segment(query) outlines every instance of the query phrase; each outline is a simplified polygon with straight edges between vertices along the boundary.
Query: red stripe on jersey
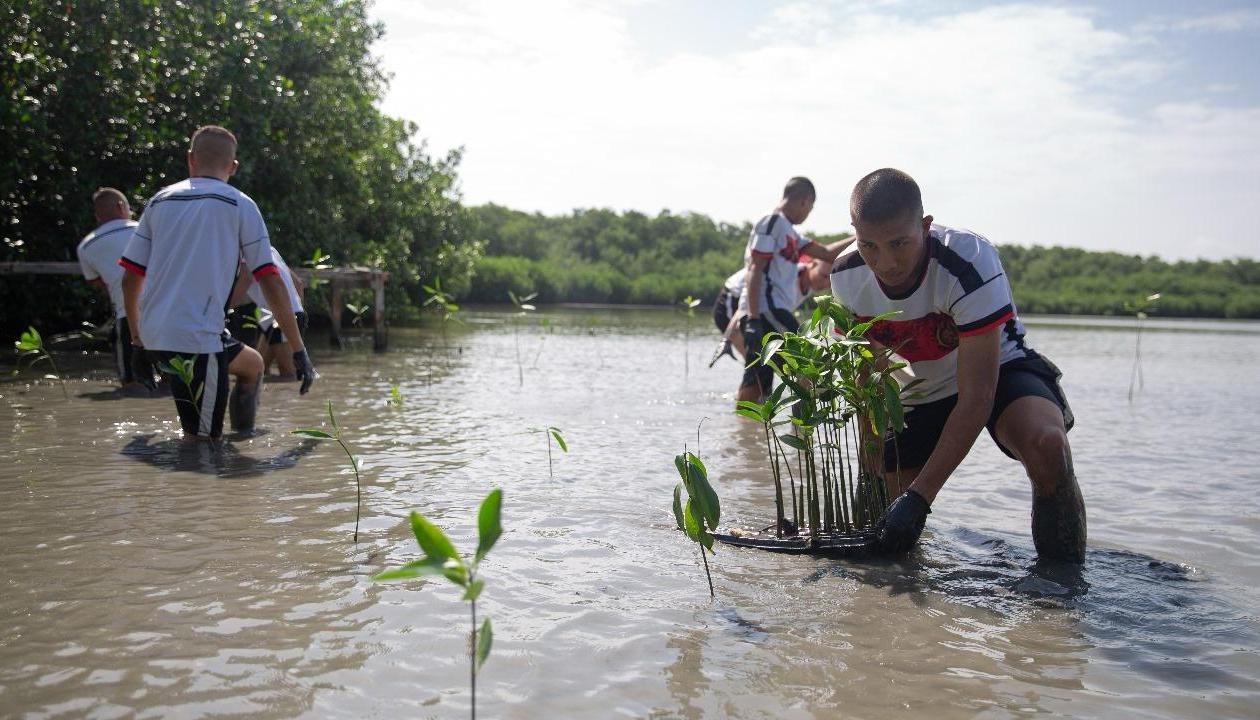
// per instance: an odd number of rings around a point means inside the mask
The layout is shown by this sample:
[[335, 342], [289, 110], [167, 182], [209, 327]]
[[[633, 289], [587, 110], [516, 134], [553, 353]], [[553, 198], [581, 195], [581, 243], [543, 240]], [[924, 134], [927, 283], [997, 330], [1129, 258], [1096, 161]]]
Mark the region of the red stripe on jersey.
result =
[[255, 279], [259, 279], [264, 276], [270, 274], [279, 274], [279, 271], [277, 267], [274, 263], [269, 262], [253, 270], [253, 276]]
[[126, 270], [142, 277], [146, 276], [146, 268], [124, 257], [120, 257], [117, 264]]
[[[881, 320], [874, 323], [865, 336], [892, 350], [909, 362], [937, 360], [948, 355], [958, 347], [959, 332], [952, 317], [943, 313], [933, 313], [916, 319], [901, 321]], [[858, 322], [870, 321], [871, 317], [857, 317]]]
[[765, 258], [772, 258], [774, 253], [770, 252], [764, 252], [753, 249], [751, 253], [754, 257]]
[[1001, 325], [1008, 321], [1015, 314], [1013, 310], [1001, 316], [997, 319], [980, 327], [957, 333], [962, 337], [971, 336], [983, 333]]

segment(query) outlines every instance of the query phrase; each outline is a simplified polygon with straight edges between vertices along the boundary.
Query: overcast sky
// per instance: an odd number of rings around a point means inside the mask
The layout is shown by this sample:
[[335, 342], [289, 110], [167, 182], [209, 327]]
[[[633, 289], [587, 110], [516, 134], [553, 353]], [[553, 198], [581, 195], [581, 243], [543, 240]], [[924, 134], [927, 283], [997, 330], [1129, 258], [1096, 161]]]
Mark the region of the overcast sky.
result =
[[415, 121], [433, 153], [464, 147], [460, 178], [465, 201], [554, 214], [590, 207], [700, 213], [732, 223], [752, 221], [772, 208], [787, 177], [800, 174], [814, 179], [820, 198], [804, 229], [821, 234], [849, 230], [847, 197], [857, 178], [878, 167], [901, 167], [920, 181], [927, 211], [946, 224], [972, 229], [998, 243], [1063, 245], [1183, 258], [1260, 257], [1260, 8], [1242, 2], [1142, 0], [1093, 4], [894, 0], [790, 2], [666, 0], [377, 0], [373, 13], [387, 32], [375, 49], [393, 78], [383, 111]]

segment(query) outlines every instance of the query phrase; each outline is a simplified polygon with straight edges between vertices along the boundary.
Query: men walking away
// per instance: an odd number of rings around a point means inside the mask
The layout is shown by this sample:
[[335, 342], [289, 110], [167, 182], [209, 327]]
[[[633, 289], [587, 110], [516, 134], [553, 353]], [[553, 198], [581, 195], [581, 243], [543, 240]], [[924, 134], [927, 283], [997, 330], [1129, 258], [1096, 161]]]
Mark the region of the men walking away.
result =
[[[238, 167], [235, 136], [220, 126], [204, 126], [194, 133], [187, 157], [190, 178], [162, 189], [151, 199], [119, 264], [127, 271], [122, 282], [128, 317], [139, 320], [130, 324], [135, 364], [158, 363], [177, 372], [170, 379], [184, 435], [199, 438], [219, 438], [226, 405], [230, 405], [232, 429], [247, 432], [254, 427], [263, 366], [261, 356], [224, 333], [225, 315], [240, 258], [247, 263], [294, 350], [293, 357], [301, 393], [306, 393], [314, 379], [314, 369], [306, 353], [287, 292], [272, 260], [265, 222], [253, 200], [226, 182]], [[228, 374], [236, 376], [236, 386], [228, 393]]]
[[123, 298], [122, 283], [124, 272], [118, 262], [133, 235], [137, 223], [131, 219], [131, 211], [125, 195], [117, 189], [102, 186], [92, 195], [93, 213], [98, 226], [78, 243], [76, 251], [84, 278], [90, 284], [108, 292], [115, 320], [115, 336], [114, 349], [116, 365], [123, 390], [129, 393], [146, 393], [145, 387], [152, 384], [152, 375], [143, 379], [135, 376], [131, 369], [131, 337]]

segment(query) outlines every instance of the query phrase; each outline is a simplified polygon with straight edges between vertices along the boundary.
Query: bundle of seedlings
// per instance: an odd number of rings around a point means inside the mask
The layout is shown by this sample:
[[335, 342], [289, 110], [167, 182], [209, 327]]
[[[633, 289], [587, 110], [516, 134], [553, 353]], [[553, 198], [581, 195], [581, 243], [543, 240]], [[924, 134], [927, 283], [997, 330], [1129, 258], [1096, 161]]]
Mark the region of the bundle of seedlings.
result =
[[892, 314], [862, 320], [825, 295], [798, 332], [773, 333], [765, 343], [761, 361], [772, 366], [779, 381], [764, 403], [740, 401], [735, 412], [762, 424], [767, 466], [774, 483], [775, 523], [759, 531], [734, 529], [714, 536], [717, 540], [730, 544], [782, 552], [838, 555], [860, 552], [871, 547], [877, 523], [882, 519], [892, 498], [882, 478], [883, 437], [905, 427], [901, 396], [916, 383], [900, 384], [894, 374], [907, 366], [894, 358], [894, 349], [875, 345], [865, 337], [871, 326]]

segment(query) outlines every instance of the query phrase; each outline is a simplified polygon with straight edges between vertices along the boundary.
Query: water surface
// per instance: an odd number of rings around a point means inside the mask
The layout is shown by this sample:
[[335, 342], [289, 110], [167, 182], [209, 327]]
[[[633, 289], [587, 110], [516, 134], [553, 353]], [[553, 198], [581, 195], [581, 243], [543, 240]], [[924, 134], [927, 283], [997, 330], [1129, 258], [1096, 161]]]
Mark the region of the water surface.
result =
[[[1077, 716], [1254, 717], [1260, 694], [1260, 612], [1255, 438], [1260, 434], [1260, 333], [1254, 323], [1149, 325], [1142, 337], [1144, 386], [1128, 401], [1134, 346], [1131, 326], [1030, 323], [1030, 342], [1060, 365], [1078, 423], [1070, 438], [1088, 506], [1091, 548], [1082, 574], [1037, 568], [1028, 531], [1030, 494], [1026, 477], [984, 437], [939, 496], [920, 550], [901, 562], [832, 561], [720, 548], [711, 562], [718, 599], [711, 602], [694, 546], [672, 527], [673, 454], [696, 443], [696, 424], [705, 417], [699, 444], [732, 522], [764, 524], [772, 509], [772, 491], [758, 451], [759, 431], [728, 412], [740, 369], [728, 359], [706, 370], [711, 325], [697, 317], [688, 336], [677, 312], [565, 310], [547, 311], [548, 330], [492, 310], [469, 313], [443, 351], [438, 333], [393, 328], [390, 353], [333, 352], [311, 342], [321, 380], [305, 398], [290, 384], [268, 385], [260, 418], [270, 433], [213, 451], [181, 444], [170, 400], [120, 399], [108, 392], [108, 356], [68, 356], [71, 398], [31, 375], [0, 386], [0, 458], [6, 467], [0, 511], [0, 715], [19, 717], [463, 717], [467, 715], [466, 606], [444, 581], [372, 584], [369, 575], [417, 556], [405, 515], [419, 509], [471, 550], [476, 505], [491, 487], [503, 487], [505, 533], [483, 568], [487, 585], [478, 609], [495, 623], [495, 648], [479, 680], [479, 709], [485, 717], [822, 718]], [[319, 424], [330, 399], [365, 471], [361, 542], [353, 545], [354, 480], [337, 445], [300, 442], [288, 429]], [[554, 454], [554, 478], [549, 475], [545, 436], [530, 429], [562, 427], [571, 452]], [[401, 383], [402, 408], [385, 404], [393, 382]]]

